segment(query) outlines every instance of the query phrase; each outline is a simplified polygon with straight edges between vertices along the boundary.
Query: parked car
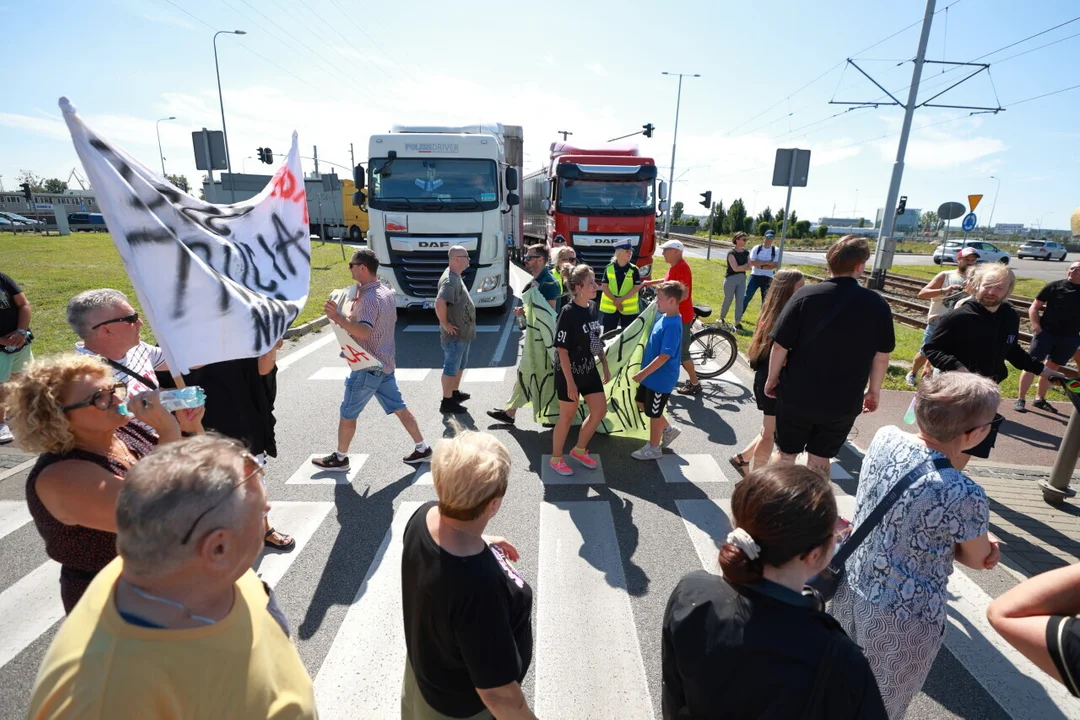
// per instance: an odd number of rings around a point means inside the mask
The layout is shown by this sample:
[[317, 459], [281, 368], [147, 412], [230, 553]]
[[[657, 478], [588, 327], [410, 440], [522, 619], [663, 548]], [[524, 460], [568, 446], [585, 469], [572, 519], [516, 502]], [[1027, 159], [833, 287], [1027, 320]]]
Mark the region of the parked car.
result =
[[0, 211], [0, 217], [21, 228], [28, 229], [41, 227], [44, 224], [39, 221], [15, 213], [4, 211]]
[[68, 217], [69, 228], [73, 231], [107, 231], [107, 227], [102, 214], [98, 213], [88, 213], [80, 212], [70, 214]]
[[1055, 259], [1061, 262], [1065, 261], [1067, 254], [1067, 249], [1060, 242], [1045, 240], [1031, 240], [1022, 244], [1019, 248], [1017, 254], [1018, 258], [1030, 257], [1036, 259], [1050, 260]]
[[932, 259], [935, 264], [952, 263], [957, 263], [957, 254], [963, 247], [971, 247], [979, 253], [979, 262], [999, 262], [1007, 265], [1011, 259], [1009, 253], [993, 244], [979, 239], [971, 239], [969, 240], [951, 240], [937, 247], [934, 252]]

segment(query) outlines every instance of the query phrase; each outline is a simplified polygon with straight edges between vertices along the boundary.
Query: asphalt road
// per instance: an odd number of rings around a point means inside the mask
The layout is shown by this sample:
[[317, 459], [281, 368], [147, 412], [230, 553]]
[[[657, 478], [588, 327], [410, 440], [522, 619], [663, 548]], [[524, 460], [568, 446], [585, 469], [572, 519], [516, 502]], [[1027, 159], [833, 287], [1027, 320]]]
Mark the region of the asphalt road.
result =
[[[726, 461], [755, 435], [760, 419], [749, 390], [750, 372], [742, 367], [707, 385], [702, 397], [673, 397], [670, 416], [684, 429], [665, 466], [630, 459], [638, 441], [600, 436], [591, 446], [603, 466], [599, 472], [577, 471], [582, 484], [555, 484], [540, 476], [551, 437], [522, 410], [516, 428], [495, 425], [483, 410], [501, 405], [513, 388], [519, 336], [508, 315], [483, 315], [462, 389], [474, 395], [462, 424], [495, 434], [508, 446], [513, 466], [508, 494], [489, 531], [510, 538], [522, 554], [516, 567], [535, 590], [534, 623], [536, 647], [524, 694], [543, 718], [660, 718], [660, 624], [669, 592], [684, 573], [715, 566], [715, 538], [725, 534], [723, 509], [738, 477]], [[308, 457], [333, 450], [344, 365], [326, 329], [290, 346], [281, 358], [277, 407], [279, 456], [267, 467], [272, 521], [302, 544], [292, 555], [266, 555], [257, 568], [275, 588], [300, 653], [315, 682], [321, 718], [394, 718], [404, 653], [400, 615], [400, 529], [417, 504], [436, 498], [428, 477], [400, 461], [412, 444], [397, 420], [371, 404], [363, 413], [351, 455], [355, 473], [350, 482], [312, 473]], [[958, 568], [951, 585], [950, 622], [945, 643], [922, 693], [913, 701], [908, 718], [1080, 718], [1080, 703], [1054, 696], [1037, 671], [1018, 663], [985, 624], [984, 604], [1017, 582], [1005, 569], [979, 573]], [[33, 524], [9, 522], [22, 509], [24, 472], [0, 480], [0, 718], [23, 717], [35, 672], [61, 618], [47, 616], [55, 583], [32, 580], [48, 563]], [[397, 354], [402, 392], [429, 442], [453, 433], [450, 421], [437, 413], [441, 356], [432, 314], [417, 314], [399, 318]], [[842, 468], [857, 468], [857, 458], [847, 449], [833, 475], [840, 504], [849, 513], [858, 480]], [[524, 284], [515, 267], [515, 288]]]

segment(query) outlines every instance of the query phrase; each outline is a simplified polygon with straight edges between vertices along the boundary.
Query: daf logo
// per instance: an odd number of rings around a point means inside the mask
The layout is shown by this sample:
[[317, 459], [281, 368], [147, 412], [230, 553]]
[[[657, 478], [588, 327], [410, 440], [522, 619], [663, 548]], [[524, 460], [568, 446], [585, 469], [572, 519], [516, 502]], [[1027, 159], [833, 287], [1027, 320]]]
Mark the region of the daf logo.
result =
[[593, 243], [597, 245], [614, 244], [620, 242], [621, 238], [596, 238]]
[[421, 248], [445, 248], [450, 246], [450, 241], [419, 241], [417, 245]]

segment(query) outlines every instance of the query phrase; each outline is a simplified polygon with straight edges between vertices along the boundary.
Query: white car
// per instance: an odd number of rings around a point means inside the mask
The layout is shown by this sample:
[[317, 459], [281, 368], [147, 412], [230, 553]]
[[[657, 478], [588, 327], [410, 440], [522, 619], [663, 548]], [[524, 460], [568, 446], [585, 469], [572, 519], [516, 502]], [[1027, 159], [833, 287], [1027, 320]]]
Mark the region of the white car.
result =
[[1067, 254], [1067, 250], [1061, 243], [1047, 240], [1032, 240], [1026, 242], [1019, 247], [1017, 254], [1018, 258], [1030, 257], [1034, 259], [1051, 260], [1055, 259], [1062, 262], [1066, 259]]
[[1007, 265], [1011, 259], [1009, 253], [990, 243], [977, 239], [969, 240], [950, 240], [936, 248], [932, 257], [933, 262], [938, 265], [957, 262], [957, 254], [963, 247], [970, 247], [976, 250], [979, 254], [978, 262], [999, 262]]

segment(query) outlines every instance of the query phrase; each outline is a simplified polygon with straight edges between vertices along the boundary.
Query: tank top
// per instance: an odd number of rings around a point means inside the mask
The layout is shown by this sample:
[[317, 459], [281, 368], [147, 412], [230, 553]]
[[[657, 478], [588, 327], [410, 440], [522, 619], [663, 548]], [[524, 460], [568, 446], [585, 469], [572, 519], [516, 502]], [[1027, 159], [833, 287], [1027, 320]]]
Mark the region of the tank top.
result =
[[[928, 312], [928, 322], [935, 322], [949, 310], [944, 304], [944, 298], [948, 293], [945, 295], [939, 295], [931, 298], [931, 302]], [[958, 286], [962, 286], [967, 279], [954, 269], [947, 274], [943, 283], [943, 288], [952, 288]]]
[[[743, 250], [730, 250], [729, 255], [735, 259], [737, 265], [744, 265], [747, 263], [749, 256], [749, 251], [744, 248]], [[735, 275], [745, 275], [745, 271], [734, 271], [731, 267], [730, 262], [726, 262], [726, 272], [725, 277], [729, 277]]]
[[[26, 497], [29, 510], [39, 533], [45, 542], [47, 556], [62, 565], [61, 586], [65, 609], [70, 610], [97, 573], [116, 557], [116, 534], [110, 532], [62, 523], [51, 514], [41, 501], [36, 491], [36, 480], [45, 468], [64, 460], [81, 460], [93, 463], [122, 479], [128, 470], [119, 460], [76, 448], [67, 453], [57, 454], [47, 453], [39, 456], [26, 481]], [[152, 429], [136, 420], [132, 420], [128, 424], [117, 429], [115, 433], [138, 461], [157, 445], [157, 435]]]

